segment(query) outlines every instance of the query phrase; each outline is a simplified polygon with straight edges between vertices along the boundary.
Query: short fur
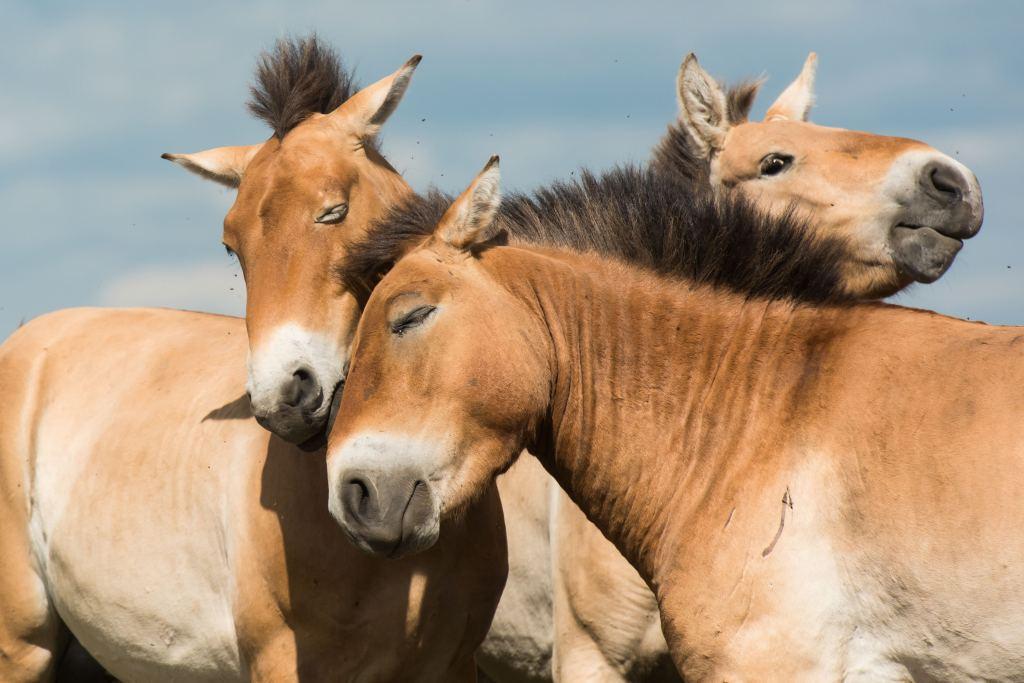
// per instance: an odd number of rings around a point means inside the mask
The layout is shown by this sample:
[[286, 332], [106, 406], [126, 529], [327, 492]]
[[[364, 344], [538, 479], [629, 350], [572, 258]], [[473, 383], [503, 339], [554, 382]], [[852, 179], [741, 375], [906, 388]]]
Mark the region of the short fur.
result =
[[347, 70], [337, 53], [330, 47], [320, 42], [316, 34], [301, 39], [282, 39], [277, 42], [273, 52], [263, 52], [258, 59], [254, 84], [250, 87], [251, 97], [248, 106], [249, 112], [269, 125], [279, 140], [312, 113], [329, 113], [346, 101], [358, 88], [352, 70]]
[[[514, 194], [504, 199], [497, 221], [510, 240], [596, 252], [693, 282], [724, 287], [753, 297], [786, 298], [806, 302], [842, 302], [852, 300], [842, 287], [840, 270], [847, 248], [843, 240], [816, 238], [805, 225], [791, 216], [769, 217], [740, 196], [714, 197], [710, 191], [699, 187], [683, 193], [675, 181], [656, 172], [634, 167], [621, 167], [598, 176], [584, 170], [577, 181], [555, 183], [530, 195]], [[351, 245], [347, 256], [337, 269], [338, 278], [349, 291], [367, 293], [404, 253], [430, 235], [452, 200], [434, 189], [426, 197], [412, 196], [392, 209], [386, 217], [378, 221], [358, 243]]]
[[[652, 153], [652, 167], [659, 172], [686, 185], [700, 184], [709, 185], [710, 160], [700, 155], [695, 148], [690, 136], [679, 120], [669, 125], [667, 131]], [[727, 89], [727, 96], [729, 123], [734, 126], [746, 122], [755, 99], [762, 84], [762, 79], [744, 81]]]

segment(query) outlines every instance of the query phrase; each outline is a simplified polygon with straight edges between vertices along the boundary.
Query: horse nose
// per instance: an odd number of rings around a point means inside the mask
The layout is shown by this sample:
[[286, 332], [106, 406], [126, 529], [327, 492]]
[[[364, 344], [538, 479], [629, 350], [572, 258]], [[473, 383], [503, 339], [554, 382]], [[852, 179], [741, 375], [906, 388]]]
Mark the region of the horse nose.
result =
[[379, 472], [357, 471], [348, 473], [343, 482], [340, 497], [347, 526], [371, 552], [382, 555], [391, 555], [398, 551], [403, 541], [403, 537], [412, 535], [416, 529], [427, 521], [432, 511], [429, 492], [425, 482], [401, 472]]
[[921, 179], [922, 184], [926, 192], [935, 199], [946, 204], [956, 204], [962, 202], [970, 189], [970, 183], [961, 170], [951, 164], [940, 161], [935, 161], [924, 167]]
[[985, 212], [980, 185], [972, 173], [954, 160], [940, 157], [931, 159], [920, 168], [919, 177], [920, 194], [927, 200], [921, 205], [914, 224], [928, 226], [945, 236], [962, 240], [972, 237], [980, 230]]
[[282, 386], [281, 393], [282, 402], [286, 405], [298, 409], [304, 413], [314, 412], [321, 404], [323, 399], [323, 390], [310, 368], [300, 367], [294, 371], [292, 377]]

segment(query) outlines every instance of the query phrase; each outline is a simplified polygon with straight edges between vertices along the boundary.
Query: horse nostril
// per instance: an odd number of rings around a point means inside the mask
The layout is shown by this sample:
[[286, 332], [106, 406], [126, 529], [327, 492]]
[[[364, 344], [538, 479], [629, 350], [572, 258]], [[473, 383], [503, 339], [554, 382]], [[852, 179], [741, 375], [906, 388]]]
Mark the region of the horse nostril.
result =
[[370, 509], [372, 500], [369, 488], [363, 480], [358, 478], [353, 478], [345, 483], [342, 496], [344, 505], [347, 511], [352, 517], [362, 520]]
[[938, 198], [948, 201], [961, 201], [968, 190], [968, 184], [962, 173], [954, 167], [943, 165], [935, 165], [926, 171], [926, 177], [925, 186]]
[[282, 387], [282, 400], [286, 405], [308, 411], [314, 410], [320, 405], [322, 398], [322, 391], [312, 372], [306, 368], [302, 367], [294, 371], [292, 378]]

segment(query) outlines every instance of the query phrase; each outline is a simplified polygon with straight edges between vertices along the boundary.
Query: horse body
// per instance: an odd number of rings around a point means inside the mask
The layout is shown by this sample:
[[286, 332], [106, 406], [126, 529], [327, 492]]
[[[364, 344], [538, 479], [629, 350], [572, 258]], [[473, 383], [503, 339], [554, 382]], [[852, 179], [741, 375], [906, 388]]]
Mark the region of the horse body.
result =
[[[14, 651], [9, 637], [53, 630], [50, 640], [29, 637], [44, 649], [55, 650], [57, 614], [105, 668], [122, 680], [470, 680], [473, 674], [473, 652], [485, 634], [501, 588], [504, 551], [497, 497], [491, 493], [480, 502], [482, 512], [454, 525], [453, 545], [442, 551], [399, 561], [376, 561], [357, 551], [317, 501], [326, 496], [323, 456], [305, 455], [254, 424], [244, 399], [245, 367], [235, 361], [246, 349], [244, 322], [233, 318], [160, 310], [78, 310], [54, 313], [27, 324], [0, 349], [4, 404], [25, 406], [19, 416], [5, 411], [2, 438], [4, 519], [30, 518], [27, 526], [5, 525], [5, 538], [20, 532], [22, 557], [5, 557], [4, 583], [36, 586], [33, 600], [3, 607], [5, 652]], [[2, 680], [33, 680], [51, 665], [40, 655], [32, 667], [3, 662]], [[461, 554], [454, 549], [468, 543], [492, 557], [498, 570], [481, 573], [476, 554]], [[436, 623], [437, 613], [454, 611], [467, 618]], [[182, 371], [204, 380], [183, 383]], [[134, 349], [128, 364], [122, 349]]]
[[[1024, 441], [1019, 414], [1024, 367], [1019, 330], [992, 328], [894, 308], [876, 307], [831, 316], [817, 312], [780, 313], [766, 322], [757, 311], [758, 334], [785, 325], [788, 339], [805, 349], [779, 353], [759, 343], [737, 354], [742, 360], [704, 358], [718, 371], [714, 379], [684, 361], [694, 388], [668, 388], [679, 395], [696, 391], [708, 417], [684, 435], [635, 434], [655, 453], [672, 441], [675, 453], [659, 474], [671, 486], [647, 491], [669, 511], [662, 542], [644, 541], [648, 575], [658, 588], [666, 628], [680, 672], [693, 679], [794, 680], [1018, 680], [1024, 670], [1024, 631], [1017, 616], [1024, 577], [1011, 569], [1024, 550], [1012, 527], [1024, 510], [1009, 498], [1024, 461]], [[737, 389], [754, 385], [751, 395]]]
[[[842, 269], [843, 289], [857, 298], [870, 299], [892, 294], [914, 280], [929, 281], [946, 270], [959, 248], [923, 240], [925, 232], [893, 227], [902, 223], [920, 226], [941, 223], [941, 235], [971, 236], [981, 224], [980, 189], [969, 170], [921, 142], [817, 126], [808, 122], [817, 57], [812, 53], [800, 74], [768, 109], [764, 122], [748, 121], [747, 116], [761, 83], [754, 81], [726, 91], [704, 72], [690, 55], [684, 62], [678, 80], [680, 116], [654, 150], [652, 164], [659, 174], [676, 179], [687, 193], [705, 185], [719, 192], [743, 192], [764, 209], [781, 213], [792, 209], [811, 215], [820, 234], [847, 237], [851, 257]], [[560, 489], [554, 486], [557, 502], [550, 506], [544, 493], [551, 484], [538, 478], [503, 484], [503, 498], [513, 495], [540, 502], [551, 518], [548, 528], [518, 542], [528, 544], [527, 551], [510, 546], [510, 563], [514, 569], [519, 553], [531, 558], [535, 547], [554, 542], [553, 637], [547, 647], [554, 663], [553, 680], [676, 681], [660, 631], [656, 600], [633, 568]], [[962, 177], [963, 201], [921, 206], [906, 213], [923, 189], [942, 196], [934, 184], [921, 180], [921, 172], [934, 173], [939, 169]], [[536, 576], [522, 582], [513, 570], [497, 612], [493, 633], [515, 632], [519, 617], [515, 608], [505, 609], [519, 601], [518, 594], [532, 591]], [[791, 164], [777, 176], [758, 173], [758, 165], [773, 155]], [[890, 232], [910, 235], [906, 251], [916, 254], [916, 261], [891, 245]], [[506, 505], [506, 521], [512, 522], [526, 508]], [[512, 488], [530, 486], [530, 492], [514, 493]], [[533, 641], [531, 649], [544, 647]]]
[[[1024, 553], [1018, 527], [1024, 508], [1014, 490], [1024, 470], [1024, 333], [881, 304], [799, 304], [787, 297], [758, 296], [672, 280], [601, 258], [546, 249], [495, 246], [485, 207], [491, 194], [473, 185], [442, 217], [433, 236], [386, 275], [370, 298], [357, 331], [353, 364], [328, 453], [329, 491], [333, 501], [344, 482], [363, 477], [400, 489], [407, 477], [430, 482], [431, 511], [422, 522], [426, 530], [457, 512], [528, 446], [586, 514], [636, 567], [657, 596], [669, 649], [681, 674], [691, 680], [980, 680], [1018, 680], [1024, 672], [1024, 630], [1019, 619], [1024, 577], [1014, 570]], [[336, 519], [356, 534], [351, 509], [331, 504]]]

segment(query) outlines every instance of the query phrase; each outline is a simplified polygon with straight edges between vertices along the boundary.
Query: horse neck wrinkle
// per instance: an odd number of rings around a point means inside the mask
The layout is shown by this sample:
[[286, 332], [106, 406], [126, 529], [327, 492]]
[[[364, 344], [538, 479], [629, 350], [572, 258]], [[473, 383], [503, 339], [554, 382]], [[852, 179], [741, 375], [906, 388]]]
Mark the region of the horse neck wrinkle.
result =
[[745, 300], [737, 295], [665, 282], [649, 274], [637, 274], [616, 263], [570, 258], [565, 268], [518, 270], [531, 273], [523, 290], [551, 335], [553, 384], [549, 431], [532, 450], [587, 514], [650, 581], [657, 581], [658, 556], [671, 552], [665, 533], [680, 526], [679, 514], [700, 514], [700, 502], [716, 478], [740, 475], [776, 439], [782, 425], [799, 422], [797, 396], [809, 390], [807, 367], [820, 367], [822, 347], [837, 334], [840, 324], [829, 310], [816, 311], [781, 301]]

